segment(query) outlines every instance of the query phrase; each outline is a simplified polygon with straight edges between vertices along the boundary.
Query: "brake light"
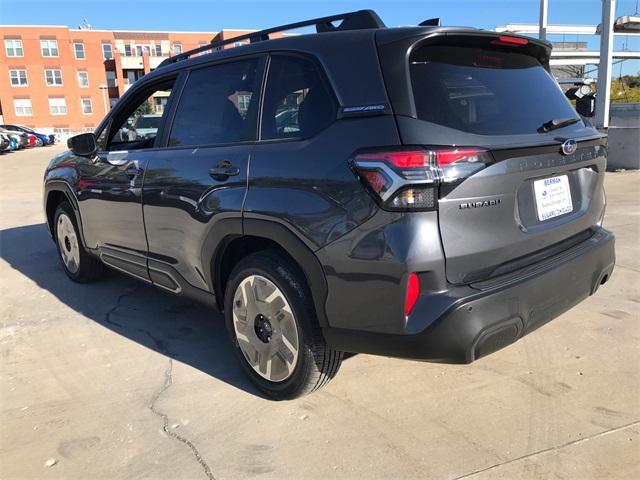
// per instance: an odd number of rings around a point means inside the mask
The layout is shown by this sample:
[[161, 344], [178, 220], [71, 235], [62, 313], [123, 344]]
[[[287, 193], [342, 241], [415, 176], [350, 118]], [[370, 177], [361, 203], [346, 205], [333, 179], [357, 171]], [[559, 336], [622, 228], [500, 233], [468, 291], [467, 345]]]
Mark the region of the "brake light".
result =
[[437, 189], [442, 184], [459, 182], [479, 171], [492, 161], [492, 157], [486, 150], [467, 147], [463, 148], [441, 147], [429, 148], [402, 147], [390, 149], [377, 149], [357, 152], [352, 161], [352, 165], [361, 180], [380, 201], [383, 207], [392, 210], [434, 210], [437, 204]]
[[407, 283], [407, 287], [405, 301], [405, 316], [408, 316], [412, 311], [418, 299], [420, 290], [419, 279], [416, 273], [410, 273]]
[[511, 46], [517, 46], [526, 45], [530, 42], [525, 38], [503, 35], [496, 39], [491, 42], [493, 44], [499, 44]]

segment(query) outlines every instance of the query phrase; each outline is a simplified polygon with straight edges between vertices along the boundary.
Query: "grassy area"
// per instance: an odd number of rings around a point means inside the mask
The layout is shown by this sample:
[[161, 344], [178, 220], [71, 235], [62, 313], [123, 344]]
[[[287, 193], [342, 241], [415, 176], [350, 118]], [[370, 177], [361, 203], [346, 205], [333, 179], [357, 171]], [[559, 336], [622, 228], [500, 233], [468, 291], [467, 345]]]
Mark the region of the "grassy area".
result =
[[640, 76], [635, 76], [627, 75], [613, 80], [612, 79], [611, 92], [611, 103], [627, 103], [640, 102]]

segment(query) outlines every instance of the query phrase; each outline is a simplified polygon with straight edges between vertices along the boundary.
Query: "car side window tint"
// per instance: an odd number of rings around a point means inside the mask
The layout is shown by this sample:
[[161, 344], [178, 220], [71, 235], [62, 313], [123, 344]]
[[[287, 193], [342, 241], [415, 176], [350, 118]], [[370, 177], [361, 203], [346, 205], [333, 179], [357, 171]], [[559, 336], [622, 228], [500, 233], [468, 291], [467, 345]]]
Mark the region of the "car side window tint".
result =
[[309, 59], [291, 56], [275, 56], [271, 59], [267, 81], [261, 131], [261, 139], [281, 139], [295, 137], [310, 137], [325, 128], [336, 119], [336, 105], [333, 97], [317, 66]]
[[110, 136], [106, 149], [110, 151], [125, 150], [134, 150], [148, 148], [152, 148], [166, 112], [166, 108], [175, 79], [172, 79], [149, 90], [141, 92], [137, 99], [128, 102], [128, 108], [115, 117], [110, 130]]
[[261, 75], [258, 70], [259, 58], [210, 66], [191, 71], [179, 101], [169, 137], [169, 146], [186, 146], [231, 143], [256, 140], [256, 123]]

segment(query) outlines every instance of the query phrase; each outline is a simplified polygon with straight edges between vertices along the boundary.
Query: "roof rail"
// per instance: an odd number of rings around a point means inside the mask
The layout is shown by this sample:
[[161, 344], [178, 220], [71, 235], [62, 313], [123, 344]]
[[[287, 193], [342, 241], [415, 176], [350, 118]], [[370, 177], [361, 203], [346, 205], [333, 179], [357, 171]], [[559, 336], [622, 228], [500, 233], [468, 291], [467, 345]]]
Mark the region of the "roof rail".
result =
[[[327, 32], [366, 29], [384, 28], [385, 25], [378, 15], [372, 10], [360, 10], [351, 12], [293, 23], [254, 32], [224, 40], [215, 41], [213, 40], [208, 44], [168, 58], [159, 64], [157, 69], [186, 59], [195, 54], [205, 52], [232, 43], [245, 40], [249, 40], [252, 43], [268, 40], [270, 34], [277, 33], [309, 26], [315, 26], [317, 33]], [[337, 21], [341, 21], [340, 25], [332, 25]]]

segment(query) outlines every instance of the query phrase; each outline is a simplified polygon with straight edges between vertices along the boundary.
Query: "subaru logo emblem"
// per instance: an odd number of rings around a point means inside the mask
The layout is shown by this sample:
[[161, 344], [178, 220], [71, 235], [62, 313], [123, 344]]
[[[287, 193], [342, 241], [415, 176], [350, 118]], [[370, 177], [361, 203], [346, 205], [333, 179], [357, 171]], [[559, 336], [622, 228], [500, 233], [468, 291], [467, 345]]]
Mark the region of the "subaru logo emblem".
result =
[[573, 139], [567, 139], [562, 143], [562, 147], [561, 147], [563, 155], [570, 155], [574, 153], [577, 149], [577, 142]]

